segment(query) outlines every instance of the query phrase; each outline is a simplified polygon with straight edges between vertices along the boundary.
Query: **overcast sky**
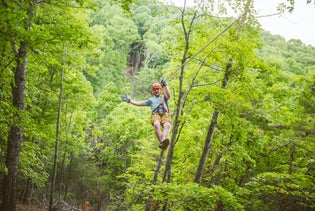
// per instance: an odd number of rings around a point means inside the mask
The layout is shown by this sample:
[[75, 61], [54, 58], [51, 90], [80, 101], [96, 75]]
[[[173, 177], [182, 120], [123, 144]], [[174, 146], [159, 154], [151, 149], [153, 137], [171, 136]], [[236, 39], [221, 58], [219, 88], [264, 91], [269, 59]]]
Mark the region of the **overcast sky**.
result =
[[[305, 44], [315, 46], [315, 26], [314, 22], [315, 18], [315, 6], [313, 3], [309, 4], [306, 4], [306, 0], [297, 0], [295, 4], [295, 10], [291, 13], [285, 13], [280, 16], [276, 16], [261, 18], [258, 19], [261, 24], [262, 24], [262, 28], [268, 31], [273, 34], [278, 34], [282, 36], [287, 40], [293, 38], [302, 40]], [[255, 0], [255, 6], [261, 15], [270, 14], [276, 13], [277, 4], [282, 1], [276, 0]]]
[[[307, 45], [311, 45], [315, 47], [315, 26], [314, 22], [315, 18], [315, 3], [306, 4], [306, 0], [297, 0], [295, 4], [295, 8], [293, 13], [287, 13], [280, 15], [260, 18], [258, 19], [261, 24], [263, 29], [270, 32], [271, 34], [283, 36], [286, 40], [293, 39], [299, 39]], [[259, 13], [258, 16], [268, 15], [277, 13], [276, 9], [279, 2], [286, 2], [286, 0], [255, 0], [254, 4], [256, 9]], [[178, 6], [183, 6], [184, 0], [164, 0], [164, 2], [174, 2]], [[188, 5], [192, 5], [193, 0], [186, 0]]]

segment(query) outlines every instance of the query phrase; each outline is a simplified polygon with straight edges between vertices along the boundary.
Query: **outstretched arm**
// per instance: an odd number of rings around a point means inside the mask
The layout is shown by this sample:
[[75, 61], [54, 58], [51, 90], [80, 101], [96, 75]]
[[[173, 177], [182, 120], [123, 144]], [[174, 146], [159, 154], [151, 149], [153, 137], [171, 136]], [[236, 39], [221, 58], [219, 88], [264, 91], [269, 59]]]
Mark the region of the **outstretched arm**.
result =
[[147, 106], [146, 101], [144, 101], [138, 102], [130, 99], [130, 102], [129, 103], [136, 106], [146, 106], [146, 104]]
[[123, 101], [131, 104], [137, 106], [145, 106], [147, 105], [146, 101], [139, 102], [132, 100], [126, 95], [122, 95], [121, 98]]

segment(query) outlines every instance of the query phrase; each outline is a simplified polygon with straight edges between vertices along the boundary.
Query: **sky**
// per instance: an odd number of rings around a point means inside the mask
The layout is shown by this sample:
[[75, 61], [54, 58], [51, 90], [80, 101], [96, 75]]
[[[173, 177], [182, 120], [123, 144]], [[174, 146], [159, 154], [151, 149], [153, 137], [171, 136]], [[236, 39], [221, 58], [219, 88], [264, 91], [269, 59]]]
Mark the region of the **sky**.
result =
[[[280, 35], [287, 40], [292, 39], [299, 39], [307, 45], [311, 45], [315, 47], [315, 26], [314, 22], [315, 18], [315, 3], [306, 4], [306, 0], [295, 0], [295, 8], [292, 13], [287, 12], [283, 14], [279, 15], [270, 16], [267, 15], [278, 13], [277, 9], [277, 5], [281, 2], [286, 2], [286, 0], [254, 0], [254, 7], [258, 12], [258, 16], [267, 16], [269, 17], [262, 17], [258, 19], [263, 29], [269, 32], [274, 35]], [[183, 6], [185, 0], [169, 0], [168, 2], [172, 1], [178, 6]], [[192, 5], [194, 0], [186, 0], [188, 5]]]
[[[286, 40], [293, 39], [299, 39], [307, 45], [311, 45], [315, 47], [315, 26], [314, 22], [315, 18], [315, 3], [306, 4], [306, 0], [296, 0], [295, 7], [292, 13], [287, 13], [280, 15], [269, 17], [260, 18], [258, 19], [261, 24], [263, 29], [270, 32], [271, 34], [283, 36]], [[276, 0], [255, 0], [255, 7], [258, 12], [262, 15], [273, 14], [277, 12], [276, 10], [277, 4], [282, 1]]]

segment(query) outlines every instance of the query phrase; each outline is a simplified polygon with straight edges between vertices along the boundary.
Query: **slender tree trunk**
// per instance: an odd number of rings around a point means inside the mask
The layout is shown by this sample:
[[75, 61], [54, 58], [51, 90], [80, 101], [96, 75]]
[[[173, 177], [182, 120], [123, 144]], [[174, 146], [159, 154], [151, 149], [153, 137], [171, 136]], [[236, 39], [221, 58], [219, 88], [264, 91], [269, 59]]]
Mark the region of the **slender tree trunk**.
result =
[[29, 205], [30, 203], [31, 195], [32, 187], [32, 183], [31, 179], [27, 179], [24, 186], [23, 190], [21, 192], [20, 197], [20, 201], [22, 204], [26, 204]]
[[[204, 169], [204, 165], [205, 167], [206, 160], [211, 149], [214, 132], [216, 127], [219, 116], [219, 111], [215, 110], [212, 115], [211, 122], [209, 126], [204, 146], [201, 157], [200, 158], [194, 181], [197, 183], [200, 183], [201, 181], [202, 176]], [[222, 81], [222, 88], [225, 89], [227, 88], [229, 80], [231, 64], [231, 59], [226, 66], [224, 74], [224, 77]]]
[[[219, 111], [215, 110], [213, 113], [211, 121], [206, 138], [202, 154], [200, 158], [194, 181], [197, 183], [201, 182], [202, 175], [206, 161], [206, 160], [211, 149], [212, 142], [215, 128], [219, 117]], [[233, 22], [224, 30], [220, 33], [220, 34], [224, 32], [237, 22], [239, 22], [238, 32], [240, 32], [242, 28], [241, 22], [242, 23], [243, 23], [246, 17], [246, 15], [251, 4], [252, 0], [248, 0], [245, 5], [243, 14], [237, 19]], [[232, 63], [232, 58], [230, 58], [225, 68], [224, 75], [221, 88], [226, 89], [227, 89], [231, 71]]]
[[214, 110], [211, 121], [206, 138], [205, 143], [204, 141], [204, 146], [197, 170], [195, 177], [195, 181], [196, 183], [200, 183], [202, 176], [207, 157], [208, 157], [209, 151], [210, 151], [214, 133], [215, 127], [216, 129], [217, 121], [219, 116], [219, 112]]
[[160, 155], [157, 162], [157, 166], [155, 171], [153, 180], [153, 184], [156, 184], [159, 172], [160, 172], [160, 168], [162, 163], [164, 152], [164, 150], [161, 150]]
[[[50, 194], [49, 207], [49, 211], [52, 211], [53, 209], [53, 201], [54, 197], [55, 187], [57, 172], [58, 150], [59, 151], [60, 132], [60, 123], [62, 106], [63, 88], [64, 69], [65, 68], [62, 68], [60, 82], [59, 102], [56, 128], [56, 135], [55, 150], [52, 176], [51, 179], [51, 187]], [[65, 50], [63, 48], [63, 54]], [[61, 62], [64, 63], [64, 61]]]
[[[161, 150], [160, 154], [157, 161], [157, 165], [154, 173], [153, 184], [156, 184], [162, 162], [164, 153], [165, 150]], [[151, 211], [152, 209], [152, 201], [153, 197], [149, 196], [149, 197], [146, 204], [145, 211]], [[153, 193], [154, 191], [154, 189], [151, 189], [150, 192]]]
[[144, 46], [143, 42], [136, 42], [131, 44], [131, 50], [129, 53], [128, 65], [127, 70], [127, 74], [132, 77], [136, 77], [135, 76], [141, 66], [143, 61], [144, 61]]
[[197, 11], [196, 10], [193, 17], [187, 30], [184, 17], [185, 15], [185, 6], [182, 11], [182, 14], [181, 21], [184, 34], [185, 44], [185, 48], [181, 62], [179, 81], [179, 95], [177, 101], [177, 105], [175, 113], [175, 118], [174, 123], [172, 127], [172, 135], [169, 148], [167, 157], [165, 167], [163, 178], [163, 182], [170, 182], [171, 178], [171, 169], [174, 151], [175, 144], [175, 140], [177, 140], [180, 122], [179, 118], [181, 114], [181, 110], [184, 93], [183, 90], [183, 82], [184, 76], [185, 66], [187, 59], [187, 55], [190, 48], [189, 42], [191, 30], [192, 25], [196, 17], [196, 13]]
[[290, 159], [289, 164], [290, 164], [288, 172], [288, 174], [290, 174], [294, 173], [296, 167], [294, 163], [296, 155], [296, 146], [293, 142], [293, 145], [291, 146], [290, 153]]
[[[65, 179], [66, 181], [70, 181], [71, 180], [70, 177], [72, 170], [73, 163], [74, 161], [74, 157], [72, 152], [69, 157], [70, 157], [70, 160], [67, 171], [67, 175], [66, 173], [67, 177]], [[69, 186], [68, 182], [65, 182], [64, 187], [65, 185], [64, 190], [64, 196], [63, 196], [65, 200], [65, 198], [66, 194], [67, 196]]]
[[27, 51], [27, 46], [26, 42], [21, 42], [19, 49], [16, 56], [17, 60], [16, 61], [17, 65], [14, 74], [14, 84], [12, 84], [13, 105], [17, 109], [16, 118], [17, 118], [11, 126], [8, 138], [6, 158], [6, 165], [8, 172], [4, 177], [3, 191], [2, 206], [2, 210], [8, 210], [12, 211], [16, 210], [16, 190], [18, 169], [20, 146], [22, 141], [23, 135], [22, 122], [22, 118], [20, 114], [24, 109], [24, 94], [25, 90], [26, 70], [27, 63], [28, 59]]
[[[66, 133], [65, 142], [65, 146], [66, 146], [63, 153], [61, 166], [60, 170], [59, 189], [59, 198], [64, 198], [65, 194], [65, 186], [64, 182], [66, 175], [66, 167], [65, 163], [67, 158], [68, 150], [67, 151], [68, 140], [68, 136], [70, 132], [70, 129], [72, 121], [72, 116], [71, 114], [69, 121], [70, 119], [69, 123], [65, 122], [65, 124], [67, 128], [65, 132]], [[67, 107], [65, 110], [65, 115], [67, 112]]]

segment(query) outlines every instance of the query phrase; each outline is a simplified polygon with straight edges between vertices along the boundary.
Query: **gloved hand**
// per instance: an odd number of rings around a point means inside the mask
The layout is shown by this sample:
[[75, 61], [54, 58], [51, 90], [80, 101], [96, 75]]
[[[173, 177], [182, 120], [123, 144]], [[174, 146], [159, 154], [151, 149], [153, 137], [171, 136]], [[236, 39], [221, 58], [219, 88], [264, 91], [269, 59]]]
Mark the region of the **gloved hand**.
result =
[[122, 101], [129, 103], [130, 103], [130, 98], [128, 98], [127, 94], [121, 96]]
[[166, 84], [166, 80], [164, 79], [162, 79], [160, 83], [162, 87], [164, 87], [168, 84]]

